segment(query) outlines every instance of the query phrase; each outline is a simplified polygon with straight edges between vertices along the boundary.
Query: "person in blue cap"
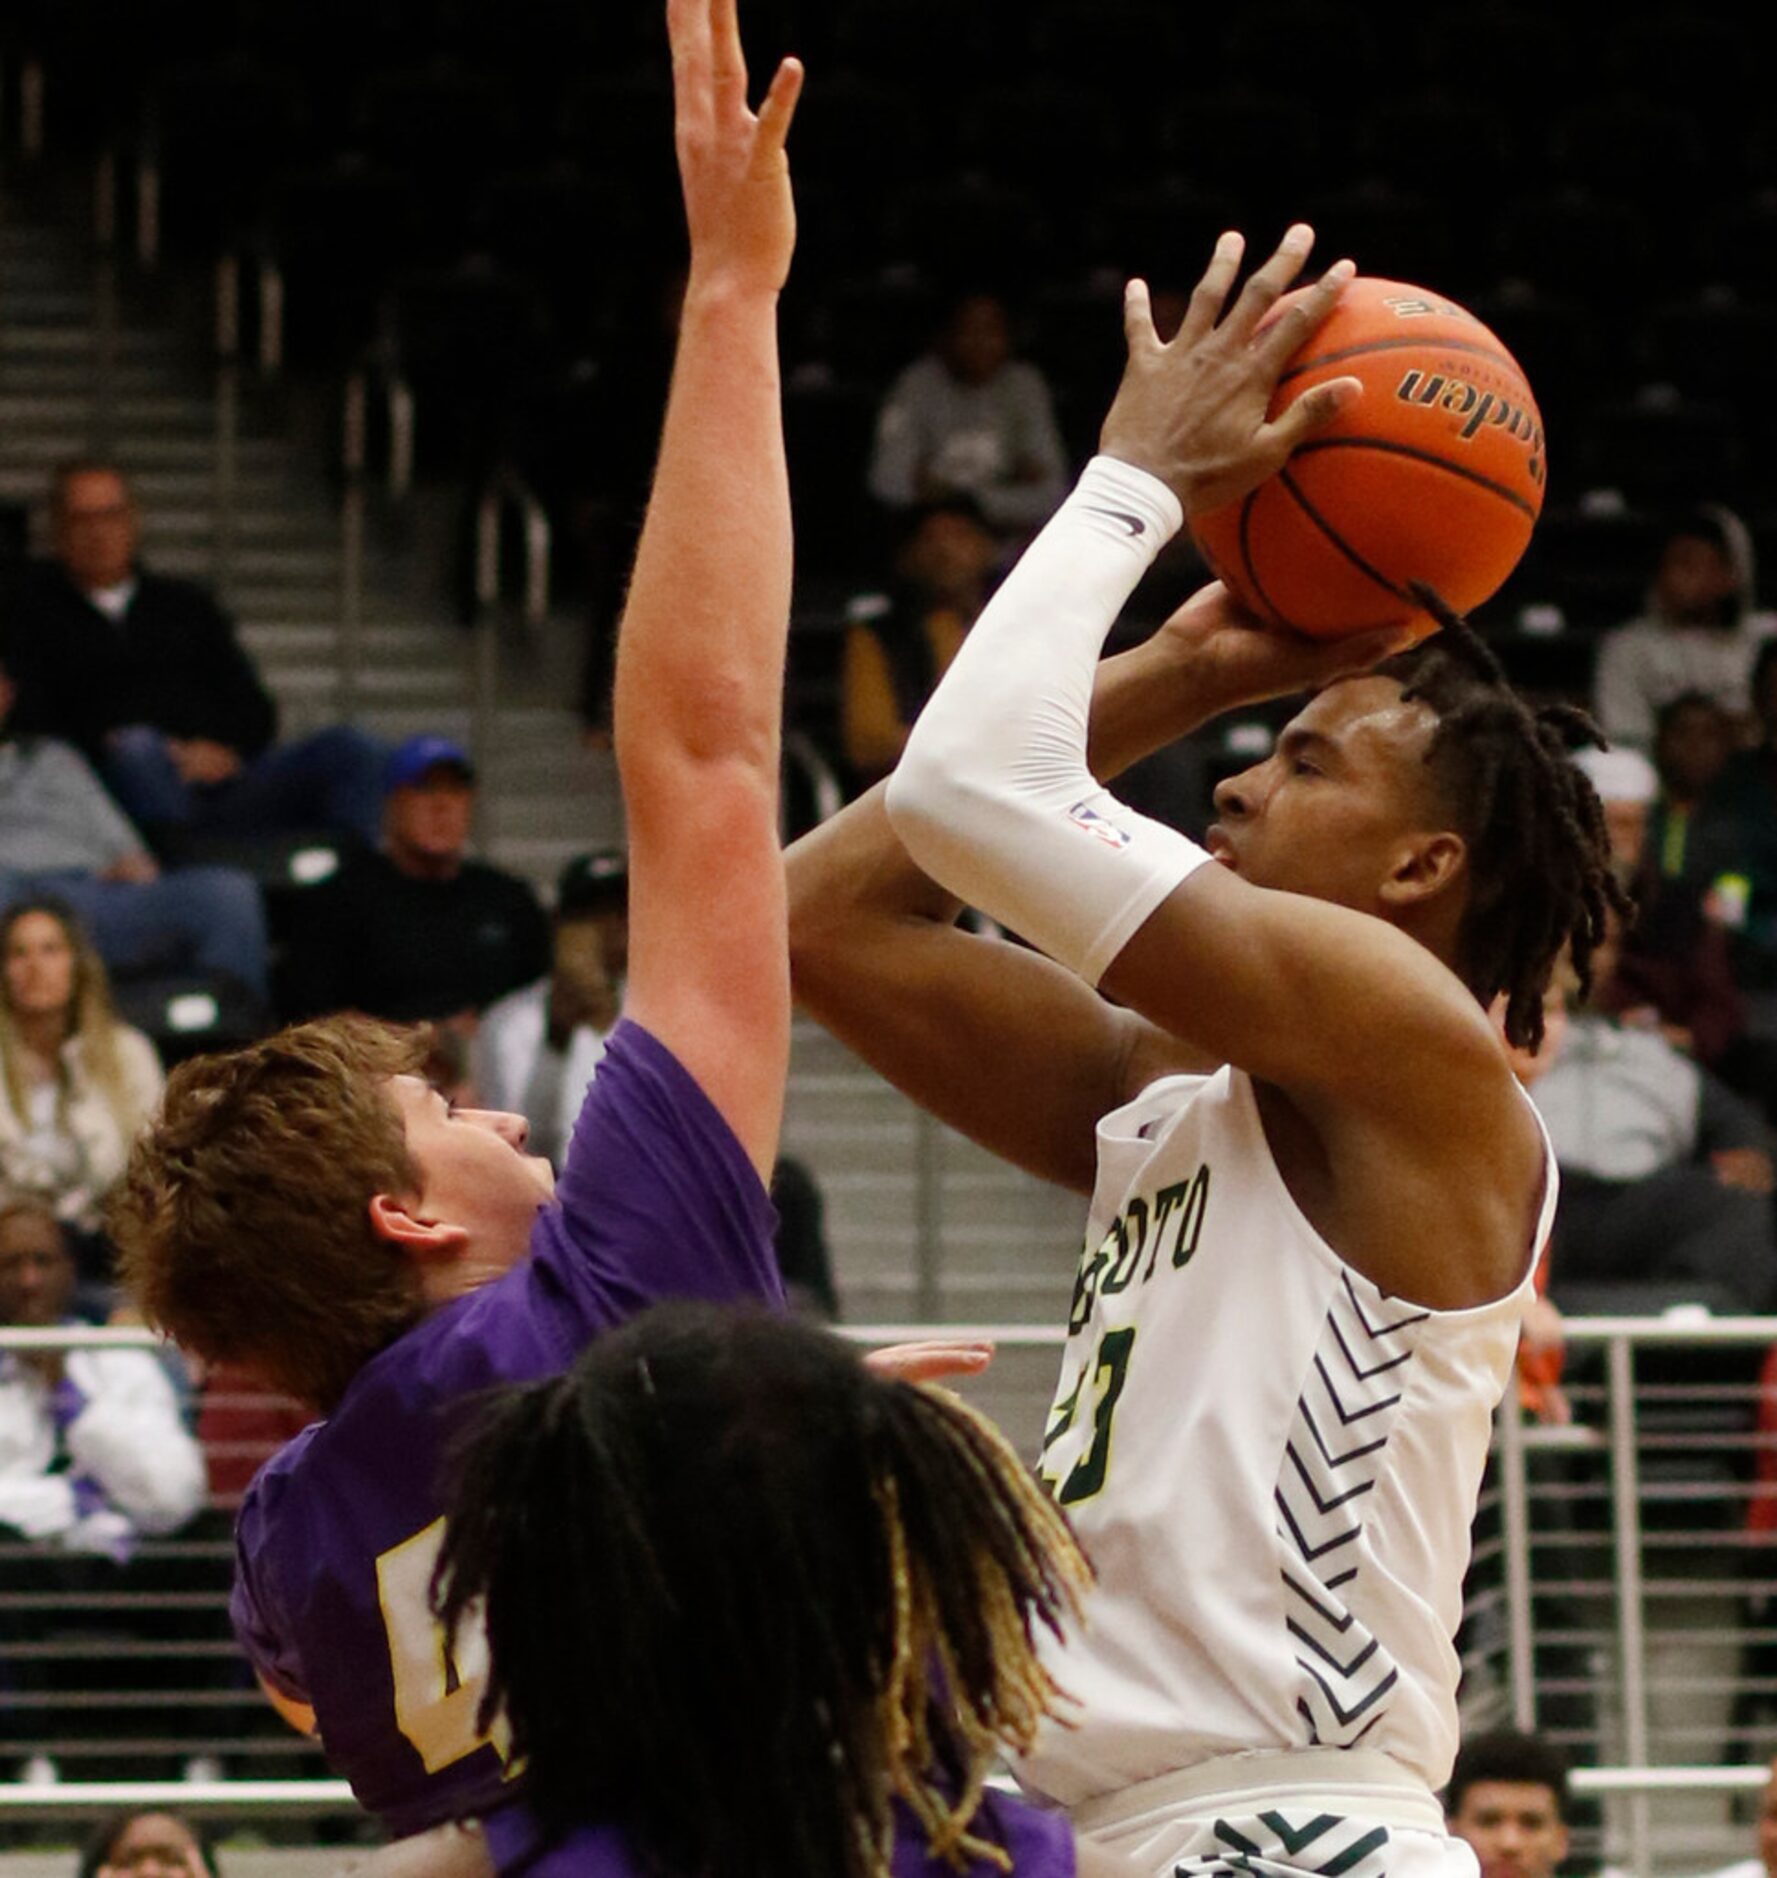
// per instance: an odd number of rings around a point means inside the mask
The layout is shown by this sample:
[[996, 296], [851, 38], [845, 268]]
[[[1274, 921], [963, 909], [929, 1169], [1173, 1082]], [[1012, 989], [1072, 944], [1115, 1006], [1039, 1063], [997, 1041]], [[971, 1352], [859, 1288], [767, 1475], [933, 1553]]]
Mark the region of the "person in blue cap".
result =
[[291, 1018], [349, 1009], [400, 1022], [433, 1021], [467, 1029], [486, 1006], [549, 971], [549, 920], [529, 884], [468, 854], [476, 781], [473, 764], [462, 747], [442, 736], [411, 737], [393, 752], [387, 769], [381, 849], [348, 858], [333, 880], [317, 890], [291, 945], [280, 1001]]

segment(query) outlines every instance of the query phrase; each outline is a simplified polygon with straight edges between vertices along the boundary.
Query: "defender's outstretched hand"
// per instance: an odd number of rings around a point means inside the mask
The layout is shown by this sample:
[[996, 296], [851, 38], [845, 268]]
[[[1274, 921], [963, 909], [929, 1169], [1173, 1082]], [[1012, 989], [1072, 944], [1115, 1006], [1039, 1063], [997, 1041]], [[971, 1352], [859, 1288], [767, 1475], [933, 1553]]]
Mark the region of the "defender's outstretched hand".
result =
[[866, 1367], [887, 1378], [914, 1383], [935, 1381], [978, 1374], [989, 1366], [995, 1350], [990, 1341], [940, 1338], [878, 1348], [864, 1358]]
[[1312, 249], [1313, 232], [1296, 223], [1264, 266], [1254, 273], [1225, 317], [1222, 312], [1245, 250], [1240, 234], [1222, 235], [1175, 338], [1163, 345], [1154, 328], [1146, 283], [1130, 281], [1124, 302], [1128, 358], [1124, 376], [1101, 433], [1102, 452], [1149, 472], [1170, 486], [1188, 516], [1214, 509], [1247, 493], [1280, 467], [1295, 447], [1362, 392], [1359, 380], [1345, 377], [1314, 387], [1270, 420], [1269, 404], [1286, 363], [1331, 312], [1356, 268], [1342, 260], [1260, 331], [1261, 323], [1296, 277]]
[[668, 24], [674, 75], [676, 144], [691, 245], [691, 278], [776, 293], [786, 281], [795, 239], [795, 216], [785, 142], [804, 79], [801, 63], [789, 58], [780, 65], [756, 116], [747, 105], [747, 73], [734, 0], [668, 0]]

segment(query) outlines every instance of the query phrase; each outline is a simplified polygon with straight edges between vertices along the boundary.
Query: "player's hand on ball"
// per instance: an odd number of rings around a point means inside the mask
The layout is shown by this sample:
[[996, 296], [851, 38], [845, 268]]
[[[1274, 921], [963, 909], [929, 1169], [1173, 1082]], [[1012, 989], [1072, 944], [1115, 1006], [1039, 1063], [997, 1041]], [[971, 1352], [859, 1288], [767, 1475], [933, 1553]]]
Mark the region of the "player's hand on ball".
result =
[[1100, 436], [1104, 453], [1154, 474], [1174, 491], [1189, 518], [1236, 500], [1272, 475], [1300, 443], [1363, 391], [1358, 380], [1343, 377], [1315, 386], [1271, 419], [1270, 404], [1285, 364], [1332, 311], [1356, 269], [1342, 260], [1261, 330], [1261, 324], [1300, 271], [1313, 245], [1313, 231], [1299, 223], [1288, 231], [1276, 252], [1249, 280], [1224, 318], [1224, 308], [1245, 251], [1242, 236], [1223, 234], [1175, 338], [1162, 344], [1154, 328], [1147, 285], [1132, 280], [1125, 299], [1127, 369]]
[[871, 1352], [864, 1359], [865, 1365], [883, 1377], [910, 1382], [926, 1382], [977, 1374], [984, 1370], [992, 1360], [994, 1348], [991, 1342], [956, 1339], [935, 1339], [900, 1345], [888, 1346]]
[[691, 244], [691, 280], [769, 292], [779, 291], [787, 278], [795, 237], [795, 214], [785, 142], [803, 82], [803, 67], [793, 58], [781, 63], [756, 116], [747, 105], [747, 74], [734, 0], [668, 0], [668, 24], [674, 75], [676, 145]]
[[1215, 581], [1191, 597], [1166, 620], [1156, 635], [1156, 649], [1165, 651], [1178, 665], [1180, 677], [1210, 715], [1271, 699], [1313, 690], [1340, 677], [1363, 671], [1413, 644], [1414, 628], [1397, 626], [1339, 639], [1318, 639], [1267, 624], [1246, 611], [1223, 584]]

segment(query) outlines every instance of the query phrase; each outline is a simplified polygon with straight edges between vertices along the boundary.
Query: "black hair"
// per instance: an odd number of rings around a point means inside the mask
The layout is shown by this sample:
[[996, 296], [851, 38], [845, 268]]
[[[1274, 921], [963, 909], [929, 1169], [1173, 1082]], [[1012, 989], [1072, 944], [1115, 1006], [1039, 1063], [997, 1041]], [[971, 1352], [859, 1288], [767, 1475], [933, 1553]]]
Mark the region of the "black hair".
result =
[[1569, 1806], [1569, 1763], [1562, 1749], [1542, 1736], [1511, 1730], [1499, 1730], [1465, 1738], [1458, 1753], [1445, 1798], [1446, 1816], [1454, 1818], [1460, 1811], [1469, 1786], [1490, 1781], [1547, 1787], [1553, 1796], [1558, 1819], [1567, 1823]]
[[937, 1857], [1006, 1860], [980, 1799], [1001, 1745], [1027, 1745], [1058, 1693], [1034, 1654], [1037, 1628], [1057, 1630], [1088, 1575], [1062, 1518], [991, 1425], [946, 1393], [873, 1376], [854, 1349], [823, 1330], [765, 1314], [677, 1303], [656, 1308], [594, 1342], [569, 1374], [495, 1397], [469, 1435], [432, 1595], [448, 1633], [482, 1600], [492, 1664], [481, 1726], [502, 1709], [526, 1771], [526, 1799], [549, 1831], [595, 1820], [619, 1827], [650, 1870], [731, 1878], [887, 1878], [893, 1800], [912, 1809]]
[[103, 1817], [88, 1836], [81, 1853], [76, 1878], [94, 1878], [111, 1857], [128, 1829], [143, 1817], [162, 1817], [172, 1819], [190, 1835], [197, 1846], [204, 1869], [210, 1878], [221, 1878], [213, 1836], [203, 1822], [189, 1818], [170, 1807], [137, 1807], [119, 1810]]
[[1515, 1047], [1540, 1046], [1545, 988], [1563, 950], [1569, 951], [1582, 995], [1591, 987], [1590, 961], [1612, 914], [1628, 918], [1630, 898], [1613, 870], [1603, 809], [1589, 779], [1571, 759], [1571, 750], [1586, 744], [1608, 747], [1588, 713], [1564, 702], [1533, 706], [1514, 690], [1490, 647], [1430, 589], [1415, 585], [1412, 595], [1443, 627], [1438, 638], [1398, 656], [1383, 668], [1433, 711], [1438, 721], [1424, 758], [1441, 797], [1468, 849], [1468, 900], [1457, 938], [1456, 971], [1484, 1005], [1506, 994], [1505, 1034]]

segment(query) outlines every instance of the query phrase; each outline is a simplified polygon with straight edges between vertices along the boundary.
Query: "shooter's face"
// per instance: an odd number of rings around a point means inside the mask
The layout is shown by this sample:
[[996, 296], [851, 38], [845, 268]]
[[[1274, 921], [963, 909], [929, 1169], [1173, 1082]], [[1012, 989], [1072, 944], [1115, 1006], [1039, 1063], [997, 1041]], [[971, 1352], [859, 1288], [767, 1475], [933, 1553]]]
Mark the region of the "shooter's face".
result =
[[1428, 706], [1404, 698], [1398, 680], [1368, 675], [1328, 686], [1284, 729], [1270, 757], [1218, 785], [1214, 799], [1218, 820], [1206, 843], [1214, 857], [1257, 886], [1286, 890], [1386, 917], [1385, 890], [1418, 846], [1443, 829], [1425, 777], [1424, 758], [1436, 723]]
[[409, 1153], [421, 1177], [415, 1204], [425, 1218], [462, 1227], [478, 1245], [491, 1249], [510, 1249], [513, 1261], [524, 1252], [538, 1208], [553, 1196], [554, 1176], [547, 1160], [527, 1153], [529, 1127], [522, 1115], [453, 1106], [419, 1077], [403, 1075], [392, 1079], [391, 1090], [401, 1116]]

